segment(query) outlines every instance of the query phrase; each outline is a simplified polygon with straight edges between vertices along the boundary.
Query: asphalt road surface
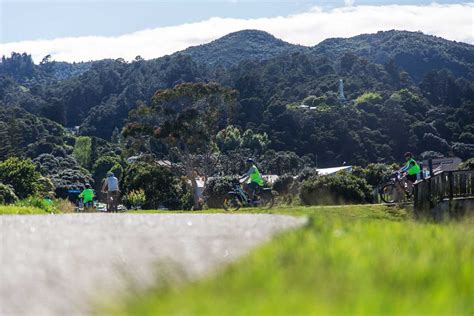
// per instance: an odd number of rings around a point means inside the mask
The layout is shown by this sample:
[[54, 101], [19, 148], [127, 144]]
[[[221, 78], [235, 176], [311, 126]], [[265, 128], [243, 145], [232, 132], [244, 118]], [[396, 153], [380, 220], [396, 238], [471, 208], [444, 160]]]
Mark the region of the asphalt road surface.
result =
[[11, 216], [0, 216], [0, 315], [87, 315], [93, 312], [93, 303], [122, 295], [128, 291], [145, 288], [163, 280], [191, 280], [216, 271], [225, 263], [232, 261], [260, 243], [269, 240], [275, 233], [302, 225], [306, 219], [287, 216], [256, 214], [94, 214]]

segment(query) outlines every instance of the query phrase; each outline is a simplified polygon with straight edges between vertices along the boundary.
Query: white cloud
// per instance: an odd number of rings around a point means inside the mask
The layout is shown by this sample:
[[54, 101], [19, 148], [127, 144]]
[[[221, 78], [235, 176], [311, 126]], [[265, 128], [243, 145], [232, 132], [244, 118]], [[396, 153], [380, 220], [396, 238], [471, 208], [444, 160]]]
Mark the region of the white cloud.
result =
[[348, 37], [364, 33], [374, 33], [380, 30], [396, 29], [422, 32], [443, 37], [452, 40], [474, 43], [474, 3], [444, 5], [434, 4], [422, 6], [412, 5], [358, 6], [350, 6], [328, 10], [317, 7], [303, 13], [282, 17], [247, 19], [222, 18], [216, 17], [200, 22], [145, 30], [116, 37], [102, 37], [96, 36], [29, 41], [0, 44], [0, 55], [9, 55], [11, 51], [31, 53], [36, 63], [49, 53], [56, 61], [82, 61], [121, 57], [130, 60], [139, 55], [146, 59], [155, 58], [181, 50], [193, 45], [203, 44], [235, 31], [246, 29], [257, 29], [266, 31], [288, 42], [311, 46], [329, 37]]
[[345, 5], [348, 6], [353, 6], [355, 1], [353, 0], [344, 0]]

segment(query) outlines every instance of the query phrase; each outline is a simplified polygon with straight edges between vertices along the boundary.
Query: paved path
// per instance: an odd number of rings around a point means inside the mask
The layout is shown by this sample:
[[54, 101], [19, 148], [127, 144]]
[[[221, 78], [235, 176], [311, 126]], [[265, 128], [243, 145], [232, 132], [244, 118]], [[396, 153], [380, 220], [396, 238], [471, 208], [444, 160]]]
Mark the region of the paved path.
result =
[[245, 253], [258, 244], [269, 239], [277, 232], [302, 225], [306, 219], [286, 216], [238, 214], [72, 214], [68, 215], [0, 216], [0, 315], [82, 315], [91, 313], [90, 302], [122, 293], [132, 287], [143, 289], [162, 278], [178, 277], [185, 280], [196, 278], [215, 269], [219, 265], [231, 261]]

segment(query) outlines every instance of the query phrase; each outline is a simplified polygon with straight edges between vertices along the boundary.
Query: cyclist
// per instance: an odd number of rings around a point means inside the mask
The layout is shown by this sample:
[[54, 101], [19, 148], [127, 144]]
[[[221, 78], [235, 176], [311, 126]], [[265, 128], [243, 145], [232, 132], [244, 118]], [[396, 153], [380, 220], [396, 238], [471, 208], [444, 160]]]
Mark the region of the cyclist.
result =
[[86, 184], [85, 187], [85, 189], [79, 194], [79, 198], [83, 198], [83, 202], [84, 208], [89, 208], [93, 206], [93, 202], [94, 196], [95, 198], [94, 192], [91, 187], [90, 184]]
[[407, 174], [406, 178], [407, 180], [407, 189], [409, 194], [411, 194], [413, 189], [413, 185], [416, 181], [417, 180], [417, 176], [421, 171], [420, 165], [417, 162], [413, 157], [413, 154], [410, 152], [405, 152], [404, 156], [406, 160], [405, 166], [400, 169], [400, 171]]
[[253, 201], [255, 190], [259, 187], [263, 187], [264, 183], [263, 179], [261, 175], [252, 158], [248, 158], [246, 162], [246, 166], [248, 170], [246, 174], [239, 179], [246, 184], [244, 184], [244, 189], [248, 194], [250, 203], [253, 203]]
[[101, 192], [107, 193], [107, 211], [110, 212], [117, 212], [118, 210], [118, 205], [120, 197], [119, 182], [119, 180], [115, 177], [113, 173], [109, 171], [106, 178], [104, 181]]

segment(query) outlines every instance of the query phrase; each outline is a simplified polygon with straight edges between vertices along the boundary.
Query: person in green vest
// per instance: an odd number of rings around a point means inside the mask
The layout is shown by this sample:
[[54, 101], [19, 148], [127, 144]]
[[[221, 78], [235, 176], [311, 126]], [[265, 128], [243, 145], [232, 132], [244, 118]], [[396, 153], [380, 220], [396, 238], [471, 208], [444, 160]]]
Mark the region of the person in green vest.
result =
[[261, 175], [252, 158], [250, 158], [246, 160], [248, 170], [246, 174], [242, 177], [241, 176], [241, 181], [246, 184], [244, 184], [244, 189], [249, 195], [249, 199], [252, 203], [253, 201], [255, 190], [259, 187], [263, 187], [264, 183], [263, 179]]
[[85, 187], [85, 189], [79, 194], [79, 198], [83, 198], [83, 202], [84, 208], [89, 208], [93, 206], [93, 200], [95, 196], [94, 192], [91, 187], [90, 184], [86, 184]]
[[407, 191], [411, 193], [413, 188], [413, 184], [417, 181], [417, 176], [421, 171], [420, 165], [417, 162], [413, 157], [413, 154], [410, 152], [408, 152], [404, 154], [406, 161], [405, 165], [399, 170], [407, 174], [406, 179], [407, 177]]

